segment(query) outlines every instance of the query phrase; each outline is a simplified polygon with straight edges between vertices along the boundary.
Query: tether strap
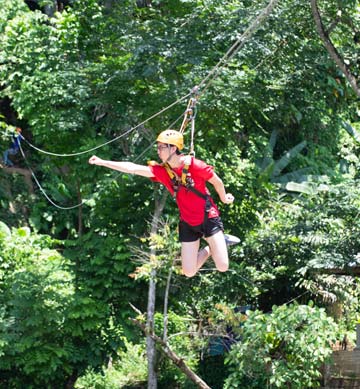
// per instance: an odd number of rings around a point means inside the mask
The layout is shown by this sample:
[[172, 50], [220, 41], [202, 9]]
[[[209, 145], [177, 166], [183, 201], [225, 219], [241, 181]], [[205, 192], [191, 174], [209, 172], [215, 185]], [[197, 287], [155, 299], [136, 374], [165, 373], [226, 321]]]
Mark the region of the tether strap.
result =
[[181, 127], [179, 131], [182, 135], [183, 134], [189, 122], [191, 122], [191, 133], [190, 150], [189, 154], [193, 156], [195, 155], [194, 146], [195, 128], [196, 106], [199, 94], [199, 87], [195, 86], [192, 90], [191, 92], [192, 96], [189, 100], [187, 107], [184, 114], [184, 118]]

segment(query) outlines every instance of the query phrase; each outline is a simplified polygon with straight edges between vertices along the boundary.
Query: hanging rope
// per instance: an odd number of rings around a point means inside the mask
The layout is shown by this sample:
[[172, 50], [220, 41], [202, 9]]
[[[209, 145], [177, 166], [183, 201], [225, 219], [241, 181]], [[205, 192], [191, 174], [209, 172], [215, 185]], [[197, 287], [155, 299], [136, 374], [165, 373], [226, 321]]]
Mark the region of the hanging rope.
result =
[[22, 148], [21, 143], [19, 143], [19, 148], [23, 158], [27, 166], [27, 167], [31, 173], [34, 180], [40, 190], [46, 199], [54, 206], [59, 209], [64, 210], [69, 210], [77, 208], [85, 204], [85, 201], [82, 202], [73, 206], [65, 207], [59, 205], [54, 202], [47, 194], [41, 185], [36, 176], [34, 172], [30, 166], [28, 162], [24, 152]]
[[189, 101], [186, 109], [184, 113], [184, 118], [181, 126], [179, 131], [182, 135], [184, 133], [189, 122], [190, 124], [191, 122], [191, 131], [190, 150], [189, 155], [194, 156], [195, 156], [194, 146], [195, 124], [195, 120], [197, 109], [196, 110], [196, 105], [198, 97], [198, 93], [199, 89], [196, 85], [192, 90], [191, 92], [192, 96]]

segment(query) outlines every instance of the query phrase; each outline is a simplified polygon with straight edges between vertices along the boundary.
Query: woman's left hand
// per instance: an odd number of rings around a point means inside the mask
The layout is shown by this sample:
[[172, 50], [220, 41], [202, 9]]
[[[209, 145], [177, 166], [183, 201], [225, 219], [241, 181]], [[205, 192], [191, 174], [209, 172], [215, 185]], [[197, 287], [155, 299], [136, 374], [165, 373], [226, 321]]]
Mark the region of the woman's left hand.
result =
[[224, 200], [223, 198], [223, 203], [228, 204], [229, 204], [233, 203], [234, 199], [234, 196], [230, 193], [226, 193], [225, 196]]

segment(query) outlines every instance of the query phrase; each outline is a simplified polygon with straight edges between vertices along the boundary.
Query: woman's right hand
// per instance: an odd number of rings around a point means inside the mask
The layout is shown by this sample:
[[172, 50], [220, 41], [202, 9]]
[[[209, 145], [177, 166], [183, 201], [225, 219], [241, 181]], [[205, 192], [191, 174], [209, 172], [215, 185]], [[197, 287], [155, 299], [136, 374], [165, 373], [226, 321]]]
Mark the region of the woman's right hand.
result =
[[88, 160], [89, 164], [100, 165], [101, 165], [102, 159], [98, 158], [97, 156], [93, 155], [94, 156], [90, 157], [89, 162]]

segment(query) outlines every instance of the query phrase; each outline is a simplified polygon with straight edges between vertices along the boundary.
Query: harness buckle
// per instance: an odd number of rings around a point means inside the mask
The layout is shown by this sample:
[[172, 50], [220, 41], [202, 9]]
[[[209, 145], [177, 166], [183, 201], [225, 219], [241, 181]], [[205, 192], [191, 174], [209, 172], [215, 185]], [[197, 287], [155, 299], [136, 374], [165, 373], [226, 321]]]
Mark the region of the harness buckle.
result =
[[193, 187], [194, 187], [194, 181], [191, 176], [189, 172], [186, 176], [186, 188]]
[[207, 196], [205, 204], [205, 213], [209, 213], [212, 206], [209, 196]]

